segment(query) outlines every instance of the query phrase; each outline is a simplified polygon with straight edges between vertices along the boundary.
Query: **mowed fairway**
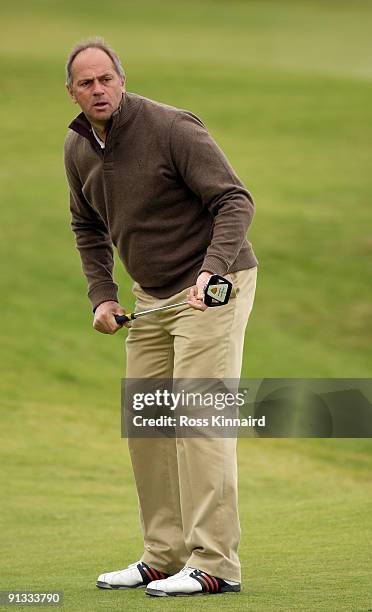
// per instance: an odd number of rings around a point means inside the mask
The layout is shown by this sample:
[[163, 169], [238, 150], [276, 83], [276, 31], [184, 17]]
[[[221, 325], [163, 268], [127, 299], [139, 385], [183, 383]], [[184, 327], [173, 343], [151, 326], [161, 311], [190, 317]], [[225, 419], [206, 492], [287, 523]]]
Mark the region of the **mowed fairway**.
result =
[[[101, 33], [120, 54], [128, 75], [128, 90], [191, 110], [203, 119], [256, 199], [257, 211], [250, 236], [260, 262], [257, 298], [247, 334], [243, 373], [244, 377], [370, 377], [372, 369], [372, 216], [371, 212], [372, 72], [372, 6], [371, 2], [221, 1], [60, 1], [21, 1], [1, 7], [0, 38], [2, 145], [0, 170], [1, 190], [1, 371], [0, 388], [1, 526], [0, 589], [64, 590], [65, 610], [248, 610], [365, 611], [372, 607], [371, 571], [372, 503], [372, 444], [370, 440], [240, 440], [240, 501], [242, 532], [243, 591], [240, 595], [159, 600], [145, 598], [144, 592], [99, 592], [94, 586], [98, 572], [118, 569], [137, 559], [142, 552], [135, 492], [126, 444], [120, 437], [120, 379], [124, 371], [124, 330], [112, 338], [93, 332], [91, 312], [70, 228], [62, 152], [65, 128], [78, 111], [64, 92], [64, 61], [75, 41]], [[131, 308], [130, 282], [118, 263], [116, 270], [123, 305]]]

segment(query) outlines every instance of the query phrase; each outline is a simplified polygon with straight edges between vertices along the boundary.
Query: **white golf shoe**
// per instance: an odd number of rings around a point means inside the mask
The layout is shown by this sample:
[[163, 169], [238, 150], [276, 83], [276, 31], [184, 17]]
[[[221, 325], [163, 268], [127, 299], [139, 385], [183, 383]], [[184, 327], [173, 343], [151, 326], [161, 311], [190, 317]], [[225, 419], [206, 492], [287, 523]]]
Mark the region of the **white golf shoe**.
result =
[[146, 594], [153, 596], [184, 596], [229, 593], [235, 593], [240, 592], [240, 583], [226, 580], [212, 576], [205, 572], [186, 566], [178, 573], [165, 579], [158, 580], [148, 583], [146, 590]]
[[152, 581], [166, 578], [170, 575], [162, 572], [151, 567], [142, 561], [137, 561], [124, 569], [99, 575], [96, 584], [97, 588], [110, 589], [125, 589], [144, 588]]

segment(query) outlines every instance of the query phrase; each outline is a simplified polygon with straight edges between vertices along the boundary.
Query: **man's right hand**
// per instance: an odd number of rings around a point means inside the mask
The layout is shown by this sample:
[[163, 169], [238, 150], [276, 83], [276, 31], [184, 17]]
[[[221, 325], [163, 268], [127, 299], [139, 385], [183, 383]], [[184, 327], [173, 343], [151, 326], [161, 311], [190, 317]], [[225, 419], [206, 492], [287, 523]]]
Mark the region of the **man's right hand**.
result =
[[[115, 301], [107, 301], [100, 304], [95, 311], [93, 325], [94, 329], [105, 334], [113, 334], [123, 327], [122, 325], [118, 325], [113, 315], [121, 315], [125, 314], [125, 310]], [[127, 329], [131, 327], [131, 323], [127, 321], [124, 325]]]

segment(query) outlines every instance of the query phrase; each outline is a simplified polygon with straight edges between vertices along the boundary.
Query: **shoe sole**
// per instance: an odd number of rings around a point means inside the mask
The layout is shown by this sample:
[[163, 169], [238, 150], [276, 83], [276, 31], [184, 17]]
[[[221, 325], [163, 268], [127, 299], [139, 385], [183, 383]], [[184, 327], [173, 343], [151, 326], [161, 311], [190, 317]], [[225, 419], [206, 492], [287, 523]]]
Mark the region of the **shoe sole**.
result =
[[146, 588], [146, 594], [150, 596], [167, 597], [173, 597], [171, 596], [180, 597], [194, 596], [209, 595], [214, 595], [235, 594], [240, 593], [240, 586], [238, 587], [232, 587], [231, 589], [223, 591], [217, 593], [205, 592], [201, 592], [187, 593], [181, 592], [167, 593], [164, 591], [153, 589]]
[[96, 587], [101, 589], [116, 590], [124, 590], [135, 589], [144, 588], [147, 586], [142, 584], [138, 585], [131, 586], [119, 585], [112, 585], [108, 583], [99, 581], [96, 582]]

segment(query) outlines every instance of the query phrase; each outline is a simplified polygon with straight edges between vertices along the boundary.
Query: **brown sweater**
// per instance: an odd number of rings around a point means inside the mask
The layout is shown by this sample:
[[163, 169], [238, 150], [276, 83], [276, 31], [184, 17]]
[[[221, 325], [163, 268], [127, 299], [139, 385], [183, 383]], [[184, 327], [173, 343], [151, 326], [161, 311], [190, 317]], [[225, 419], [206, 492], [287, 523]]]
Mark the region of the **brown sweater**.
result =
[[65, 166], [70, 189], [70, 205], [73, 229], [84, 272], [88, 281], [88, 294], [94, 308], [106, 300], [117, 300], [117, 286], [113, 280], [113, 245], [117, 248], [119, 256], [130, 276], [140, 284], [144, 290], [155, 297], [166, 298], [195, 283], [198, 273], [203, 270], [223, 275], [227, 273], [256, 266], [257, 261], [245, 234], [252, 220], [254, 207], [250, 194], [244, 187], [200, 120], [192, 113], [152, 101], [132, 93], [125, 93], [121, 106], [113, 115], [107, 136], [105, 150], [101, 150], [83, 113], [72, 122], [65, 143]]

